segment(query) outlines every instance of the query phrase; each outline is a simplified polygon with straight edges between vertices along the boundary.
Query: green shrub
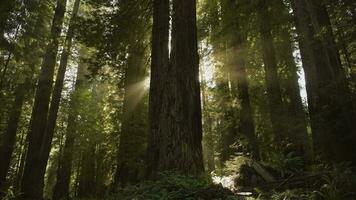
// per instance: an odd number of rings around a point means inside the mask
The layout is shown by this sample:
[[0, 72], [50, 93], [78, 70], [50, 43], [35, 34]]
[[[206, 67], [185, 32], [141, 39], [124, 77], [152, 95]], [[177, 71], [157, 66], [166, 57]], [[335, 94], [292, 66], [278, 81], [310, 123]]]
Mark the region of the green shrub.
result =
[[129, 186], [121, 190], [107, 198], [109, 200], [215, 200], [237, 200], [237, 198], [233, 196], [233, 193], [219, 185], [212, 184], [210, 179], [205, 177], [201, 177], [199, 178], [179, 175], [174, 173], [166, 173], [162, 174], [161, 178], [155, 182], [151, 181], [146, 181], [134, 186]]

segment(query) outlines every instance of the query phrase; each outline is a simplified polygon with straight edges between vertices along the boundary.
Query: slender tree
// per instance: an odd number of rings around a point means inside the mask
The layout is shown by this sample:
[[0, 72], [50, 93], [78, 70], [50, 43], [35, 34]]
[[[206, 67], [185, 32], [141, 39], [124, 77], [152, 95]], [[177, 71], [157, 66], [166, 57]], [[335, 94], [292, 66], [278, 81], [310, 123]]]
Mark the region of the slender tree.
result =
[[20, 119], [23, 105], [24, 104], [26, 91], [30, 89], [31, 83], [31, 78], [27, 77], [25, 81], [17, 86], [15, 93], [15, 99], [12, 106], [10, 115], [9, 116], [6, 130], [1, 142], [0, 149], [0, 156], [2, 159], [0, 166], [0, 190], [4, 190], [5, 183], [7, 174], [9, 170], [11, 160], [16, 140], [16, 135], [18, 127], [18, 123]]
[[255, 134], [255, 129], [253, 119], [249, 93], [248, 88], [246, 65], [245, 59], [246, 55], [246, 36], [241, 30], [241, 21], [236, 10], [239, 10], [239, 6], [237, 2], [222, 1], [223, 31], [227, 36], [227, 42], [229, 46], [229, 66], [232, 75], [233, 83], [236, 84], [237, 90], [237, 98], [241, 105], [241, 109], [239, 112], [239, 126], [238, 130], [248, 141], [248, 148], [253, 158], [259, 159], [259, 148], [257, 138]]
[[277, 63], [271, 30], [271, 19], [269, 9], [270, 4], [265, 0], [260, 0], [259, 3], [260, 27], [260, 32], [262, 49], [262, 53], [264, 65], [265, 73], [265, 79], [267, 87], [267, 93], [268, 97], [270, 114], [276, 145], [281, 144], [286, 138], [287, 134], [287, 130], [284, 124], [284, 120], [285, 115], [281, 92], [280, 83], [277, 70]]
[[51, 91], [52, 90], [53, 76], [56, 60], [60, 35], [67, 1], [65, 0], [58, 0], [53, 19], [51, 30], [50, 40], [46, 48], [46, 51], [43, 59], [36, 90], [35, 99], [31, 119], [31, 124], [29, 128], [29, 144], [27, 153], [23, 179], [22, 180], [22, 187], [21, 187], [23, 198], [30, 199], [42, 199], [42, 190], [43, 186], [38, 179], [39, 175], [39, 164], [40, 152], [44, 134]]
[[[54, 188], [53, 197], [54, 200], [67, 199], [69, 198], [69, 188], [70, 184], [73, 161], [73, 154], [75, 142], [78, 137], [77, 131], [78, 123], [78, 106], [81, 100], [80, 95], [86, 88], [86, 82], [87, 66], [85, 62], [81, 59], [79, 62], [77, 73], [75, 86], [74, 90], [71, 95], [70, 104], [70, 110], [68, 118], [68, 123], [66, 131], [66, 137], [63, 149], [63, 153], [61, 153], [57, 171], [57, 180]], [[80, 51], [81, 57], [83, 58], [84, 51], [82, 47], [81, 53]]]
[[59, 107], [61, 98], [64, 80], [65, 74], [70, 53], [71, 53], [72, 42], [75, 32], [75, 23], [77, 16], [79, 10], [80, 0], [76, 0], [72, 11], [72, 15], [70, 21], [63, 51], [61, 55], [60, 62], [54, 87], [47, 119], [46, 127], [44, 135], [42, 141], [40, 152], [39, 162], [40, 162], [38, 167], [39, 173], [38, 181], [43, 185], [44, 183], [44, 177], [51, 148], [52, 141], [56, 124]]
[[[352, 106], [344, 72], [335, 46], [333, 41], [332, 32], [325, 7], [317, 2], [313, 1], [304, 2], [302, 1], [293, 1], [293, 8], [295, 16], [296, 25], [299, 37], [299, 43], [303, 62], [303, 66], [306, 76], [309, 110], [313, 135], [314, 151], [326, 159], [334, 161], [350, 161], [355, 162], [355, 151], [353, 147], [355, 143], [355, 130], [353, 122], [354, 118], [352, 111]], [[326, 33], [320, 31], [325, 29]]]

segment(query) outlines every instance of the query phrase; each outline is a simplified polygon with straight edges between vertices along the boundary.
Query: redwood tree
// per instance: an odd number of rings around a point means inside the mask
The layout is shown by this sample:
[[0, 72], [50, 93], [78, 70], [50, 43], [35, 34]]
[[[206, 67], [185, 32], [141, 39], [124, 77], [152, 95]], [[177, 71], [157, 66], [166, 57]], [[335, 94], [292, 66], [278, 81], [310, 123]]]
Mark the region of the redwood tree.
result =
[[[150, 119], [151, 121], [151, 149], [148, 150], [151, 156], [149, 173], [153, 174], [153, 176], [159, 172], [170, 170], [177, 171], [184, 174], [200, 174], [204, 169], [202, 155], [202, 143], [201, 105], [200, 98], [199, 75], [199, 60], [197, 50], [196, 6], [196, 0], [174, 0], [172, 14], [172, 41], [171, 46], [172, 48], [169, 65], [167, 61], [168, 53], [167, 49], [168, 43], [169, 1], [154, 1], [154, 16], [153, 35], [151, 81]], [[163, 38], [158, 38], [162, 33]], [[161, 98], [158, 102], [156, 98]], [[165, 57], [160, 58], [161, 55]]]

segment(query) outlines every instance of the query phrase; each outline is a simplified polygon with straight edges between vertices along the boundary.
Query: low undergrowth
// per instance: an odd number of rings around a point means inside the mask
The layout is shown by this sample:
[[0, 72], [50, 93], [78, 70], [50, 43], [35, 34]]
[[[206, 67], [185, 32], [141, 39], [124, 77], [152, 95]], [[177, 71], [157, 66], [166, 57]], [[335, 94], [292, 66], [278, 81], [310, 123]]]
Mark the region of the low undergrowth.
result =
[[209, 178], [204, 177], [198, 178], [183, 176], [171, 173], [167, 173], [162, 175], [160, 179], [154, 182], [148, 181], [143, 182], [138, 185], [133, 186], [129, 186], [108, 197], [108, 200], [236, 200], [240, 199], [231, 191], [225, 188], [220, 185], [213, 184]]

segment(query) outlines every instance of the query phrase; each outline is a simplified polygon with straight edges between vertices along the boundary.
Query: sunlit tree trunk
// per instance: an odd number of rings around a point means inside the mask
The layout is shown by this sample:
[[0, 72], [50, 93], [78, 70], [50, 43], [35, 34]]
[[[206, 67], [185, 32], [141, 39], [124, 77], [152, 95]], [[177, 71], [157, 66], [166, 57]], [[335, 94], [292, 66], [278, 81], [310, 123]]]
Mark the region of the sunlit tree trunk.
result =
[[231, 70], [233, 81], [237, 88], [237, 98], [241, 105], [241, 109], [239, 112], [239, 127], [237, 131], [241, 132], [242, 136], [246, 138], [248, 142], [248, 150], [250, 153], [252, 158], [259, 160], [260, 156], [259, 147], [256, 135], [255, 134], [255, 130], [249, 93], [248, 88], [247, 76], [245, 59], [246, 55], [247, 57], [245, 43], [246, 43], [246, 36], [242, 31], [240, 25], [240, 20], [238, 14], [234, 11], [239, 9], [236, 3], [227, 2], [223, 1], [222, 7], [223, 17], [223, 21], [228, 21], [223, 24], [223, 28], [229, 30], [230, 32], [228, 44], [230, 51], [229, 61], [231, 64]]
[[282, 68], [281, 73], [284, 79], [285, 99], [286, 110], [289, 118], [288, 125], [288, 137], [292, 139], [293, 141], [292, 149], [297, 156], [303, 157], [305, 162], [311, 161], [311, 148], [307, 128], [307, 117], [302, 100], [300, 88], [298, 80], [299, 78], [297, 65], [294, 56], [295, 50], [295, 46], [292, 40], [292, 32], [291, 34], [292, 25], [290, 22], [290, 17], [289, 8], [281, 0], [276, 6], [275, 12], [276, 11], [281, 14], [282, 21], [275, 28], [277, 35], [274, 42], [277, 43], [279, 51], [276, 52], [279, 59], [279, 63]]
[[29, 128], [29, 143], [24, 172], [21, 189], [23, 198], [30, 199], [42, 199], [42, 192], [43, 184], [39, 180], [39, 159], [42, 141], [45, 129], [45, 125], [47, 120], [47, 115], [52, 87], [54, 70], [55, 66], [58, 48], [59, 38], [61, 32], [66, 6], [66, 0], [58, 0], [52, 24], [50, 40], [46, 48], [46, 50], [40, 71], [32, 114], [31, 119], [31, 124]]
[[311, 161], [311, 146], [309, 146], [309, 141], [307, 129], [307, 122], [306, 118], [307, 116], [305, 112], [300, 92], [298, 80], [297, 67], [293, 55], [293, 50], [291, 41], [287, 32], [284, 32], [282, 36], [283, 40], [283, 51], [284, 55], [282, 61], [285, 65], [286, 69], [286, 93], [289, 100], [287, 105], [287, 109], [290, 120], [288, 123], [289, 126], [288, 131], [288, 135], [293, 141], [293, 149], [297, 154], [299, 156], [303, 157], [307, 161]]
[[[86, 89], [86, 83], [87, 65], [81, 60], [79, 62], [76, 80], [75, 88], [71, 95], [70, 104], [70, 110], [68, 118], [68, 123], [66, 131], [66, 137], [63, 149], [63, 153], [60, 156], [57, 172], [57, 181], [54, 188], [53, 197], [54, 200], [67, 199], [69, 198], [69, 190], [70, 182], [73, 160], [73, 154], [75, 142], [78, 136], [77, 129], [78, 118], [77, 120], [78, 112], [78, 107], [80, 99], [79, 97], [82, 91]], [[80, 53], [82, 58], [84, 53], [83, 48]]]
[[79, 9], [80, 0], [76, 0], [73, 7], [72, 14], [69, 25], [65, 43], [63, 51], [61, 55], [60, 62], [55, 82], [52, 96], [48, 115], [47, 120], [45, 132], [42, 141], [40, 152], [39, 164], [38, 168], [39, 171], [38, 178], [43, 186], [45, 172], [46, 172], [47, 163], [52, 145], [52, 141], [56, 124], [59, 107], [61, 99], [62, 92], [65, 74], [67, 67], [68, 60], [71, 52], [72, 42], [74, 35], [75, 31], [74, 29], [76, 17]]
[[145, 79], [146, 71], [144, 63], [145, 53], [144, 44], [140, 43], [134, 44], [130, 47], [128, 61], [125, 73], [125, 79], [124, 83], [125, 93], [123, 107], [123, 112], [119, 147], [117, 160], [118, 158], [114, 187], [120, 186], [124, 186], [129, 183], [133, 184], [138, 182], [142, 177], [145, 168], [143, 165], [146, 151], [147, 137], [145, 116], [146, 110], [143, 99], [145, 95]]
[[[329, 18], [324, 6], [314, 1], [293, 1], [294, 10], [297, 30], [299, 34], [299, 41], [307, 83], [308, 101], [309, 110], [313, 135], [314, 151], [326, 159], [336, 161], [352, 161], [355, 163], [355, 157], [356, 153], [353, 147], [356, 143], [355, 134], [355, 129], [353, 123], [354, 119], [352, 111], [352, 105], [347, 85], [344, 71], [340, 63], [340, 59], [334, 41]], [[325, 29], [325, 33], [320, 31]]]
[[206, 162], [206, 168], [208, 172], [212, 172], [215, 168], [215, 157], [214, 153], [215, 147], [213, 131], [213, 121], [208, 108], [208, 103], [206, 91], [207, 84], [204, 75], [204, 66], [201, 66], [200, 71], [200, 75], [201, 95], [202, 99], [203, 119], [203, 145], [203, 150]]

